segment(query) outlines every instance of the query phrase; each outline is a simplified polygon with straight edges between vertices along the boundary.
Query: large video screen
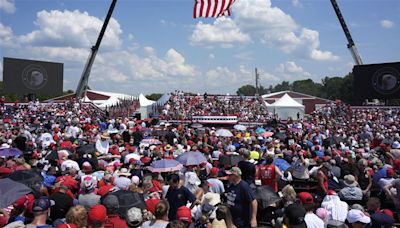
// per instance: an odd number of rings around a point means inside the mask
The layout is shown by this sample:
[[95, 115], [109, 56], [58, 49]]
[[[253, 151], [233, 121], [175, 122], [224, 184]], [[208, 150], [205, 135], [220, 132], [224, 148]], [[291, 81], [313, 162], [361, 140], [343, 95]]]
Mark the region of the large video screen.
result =
[[63, 90], [63, 63], [49, 62], [32, 60], [11, 58], [5, 57], [3, 60], [3, 84], [4, 92], [8, 94], [14, 94], [24, 96], [31, 94], [35, 94], [37, 96], [58, 96], [62, 94]]

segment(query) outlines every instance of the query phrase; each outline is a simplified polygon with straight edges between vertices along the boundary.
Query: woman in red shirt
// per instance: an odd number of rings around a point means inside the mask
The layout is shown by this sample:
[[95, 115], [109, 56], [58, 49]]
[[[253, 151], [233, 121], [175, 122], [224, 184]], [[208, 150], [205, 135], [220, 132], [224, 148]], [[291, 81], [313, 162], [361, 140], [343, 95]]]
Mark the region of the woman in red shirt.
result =
[[273, 163], [273, 157], [269, 155], [266, 159], [265, 165], [261, 165], [259, 168], [258, 174], [258, 178], [261, 180], [261, 184], [264, 185], [270, 186], [275, 190], [273, 191], [278, 192], [278, 186], [277, 179], [281, 177], [282, 176], [282, 172]]

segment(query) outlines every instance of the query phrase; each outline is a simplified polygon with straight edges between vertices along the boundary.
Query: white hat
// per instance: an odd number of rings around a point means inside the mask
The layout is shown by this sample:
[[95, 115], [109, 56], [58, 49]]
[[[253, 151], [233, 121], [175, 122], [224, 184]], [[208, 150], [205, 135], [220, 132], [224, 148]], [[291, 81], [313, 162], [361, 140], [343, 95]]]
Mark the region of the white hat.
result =
[[400, 143], [398, 141], [394, 141], [392, 144], [392, 148], [395, 149], [400, 149]]
[[221, 203], [221, 199], [219, 194], [209, 192], [205, 194], [203, 200], [203, 204], [206, 204], [207, 203], [213, 206], [215, 206], [220, 203]]
[[369, 224], [371, 222], [371, 218], [365, 214], [360, 210], [356, 209], [352, 209], [348, 212], [347, 217], [347, 219], [349, 223], [362, 222], [360, 223]]

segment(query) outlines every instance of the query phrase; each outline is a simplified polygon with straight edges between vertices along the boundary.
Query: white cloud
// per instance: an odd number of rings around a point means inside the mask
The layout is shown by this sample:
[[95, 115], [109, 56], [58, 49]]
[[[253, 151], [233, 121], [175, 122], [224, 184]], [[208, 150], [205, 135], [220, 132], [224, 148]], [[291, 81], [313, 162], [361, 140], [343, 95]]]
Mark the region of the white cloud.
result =
[[215, 55], [212, 53], [210, 53], [208, 57], [210, 59], [215, 59]]
[[302, 67], [298, 65], [293, 61], [286, 61], [285, 63], [281, 63], [276, 69], [277, 75], [278, 73], [281, 77], [281, 80], [286, 80], [293, 81], [301, 79], [307, 79], [312, 77], [312, 76], [309, 72], [305, 71]]
[[[37, 18], [34, 23], [39, 28], [25, 35], [18, 37], [20, 42], [24, 44], [39, 46], [44, 46], [67, 47], [69, 46], [83, 48], [87, 48], [95, 44], [103, 23], [103, 21], [96, 17], [90, 15], [86, 12], [81, 12], [78, 10], [71, 11], [67, 10], [62, 11], [56, 10], [50, 11], [41, 11], [37, 13]], [[120, 48], [122, 42], [120, 38], [122, 31], [118, 22], [113, 18], [111, 18], [103, 39], [101, 45], [101, 50], [112, 50]]]
[[242, 33], [235, 23], [231, 18], [221, 17], [215, 20], [213, 24], [205, 24], [201, 21], [197, 23], [193, 32], [190, 38], [191, 43], [195, 45], [200, 45], [209, 46], [218, 45], [225, 48], [233, 47], [232, 43], [247, 43], [251, 41], [249, 35]]
[[319, 34], [318, 31], [302, 27], [297, 24], [291, 16], [279, 8], [271, 5], [271, 0], [248, 0], [244, 1], [238, 1], [232, 6], [233, 18], [219, 18], [212, 24], [197, 23], [190, 39], [193, 44], [208, 46], [217, 45], [225, 47], [233, 47], [235, 43], [246, 44], [257, 39], [262, 43], [274, 48], [278, 48], [287, 53], [291, 53], [301, 57], [324, 61], [339, 59], [332, 52], [320, 50]]
[[388, 29], [392, 28], [396, 25], [395, 24], [393, 21], [385, 19], [386, 20], [381, 20], [380, 23], [383, 28]]
[[13, 13], [16, 11], [16, 7], [15, 6], [14, 0], [0, 0], [0, 10], [3, 10], [4, 12], [12, 14]]
[[[153, 47], [144, 47], [142, 56], [134, 52], [137, 50], [122, 49], [122, 31], [117, 20], [112, 19], [100, 48], [92, 69], [89, 85], [94, 88], [120, 92], [137, 93], [143, 91], [153, 91], [159, 88], [173, 87], [177, 89], [185, 82], [194, 87], [193, 76], [199, 75], [194, 66], [188, 64], [184, 56], [175, 49], [169, 49], [163, 55], [159, 56]], [[90, 51], [90, 47], [96, 41], [101, 25], [101, 20], [85, 12], [75, 11], [38, 11], [35, 23], [37, 30], [18, 36], [13, 33], [12, 29], [0, 23], [0, 46], [12, 49], [15, 57], [52, 61], [64, 62], [66, 89], [74, 89], [78, 81]], [[128, 39], [134, 37], [128, 33]]]
[[133, 34], [129, 33], [128, 36], [128, 40], [134, 40], [134, 38], [135, 38]]
[[0, 21], [0, 47], [9, 47], [7, 48], [15, 47], [16, 45], [15, 41], [12, 39], [14, 39], [14, 35], [12, 30], [10, 27], [3, 25]]

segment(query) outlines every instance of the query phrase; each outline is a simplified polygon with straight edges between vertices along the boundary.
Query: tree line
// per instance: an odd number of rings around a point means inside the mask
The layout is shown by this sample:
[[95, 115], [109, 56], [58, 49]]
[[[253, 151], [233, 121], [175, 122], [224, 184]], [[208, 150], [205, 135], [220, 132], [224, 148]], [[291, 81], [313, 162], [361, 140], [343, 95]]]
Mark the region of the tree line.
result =
[[[306, 94], [318, 97], [332, 100], [339, 99], [349, 104], [354, 104], [356, 101], [353, 94], [353, 76], [351, 72], [344, 77], [326, 77], [321, 80], [321, 82], [314, 82], [312, 79], [298, 80], [291, 83], [288, 81], [282, 81], [281, 83], [267, 87], [260, 86], [259, 91], [259, 95], [288, 90], [292, 91]], [[237, 95], [252, 96], [256, 95], [256, 90], [255, 86], [251, 85], [244, 85], [237, 90]]]

